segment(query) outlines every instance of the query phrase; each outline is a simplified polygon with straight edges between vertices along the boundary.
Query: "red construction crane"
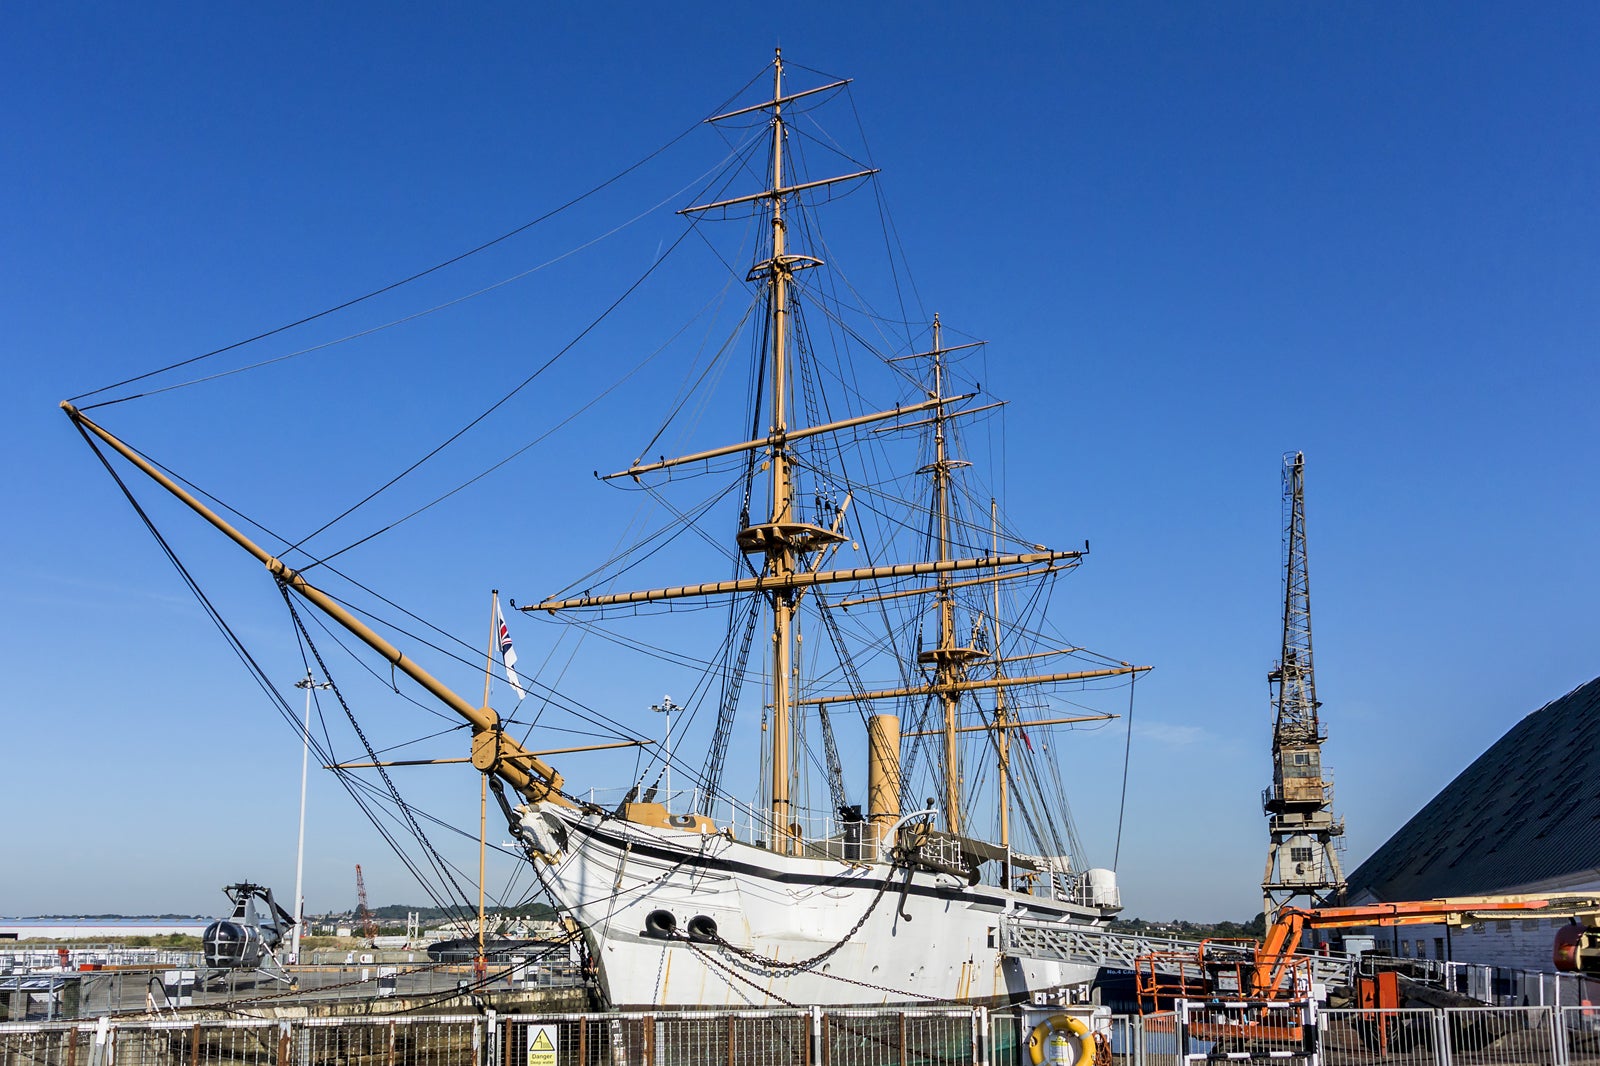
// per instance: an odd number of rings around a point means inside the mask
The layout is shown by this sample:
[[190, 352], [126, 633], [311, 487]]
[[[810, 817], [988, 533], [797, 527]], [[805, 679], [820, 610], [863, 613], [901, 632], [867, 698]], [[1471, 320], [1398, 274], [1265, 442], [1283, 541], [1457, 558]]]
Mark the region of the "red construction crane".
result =
[[361, 866], [358, 862], [355, 866], [355, 874], [358, 902], [355, 917], [355, 921], [361, 932], [362, 937], [369, 940], [375, 936], [377, 931], [376, 924], [368, 904], [368, 899], [363, 877]]

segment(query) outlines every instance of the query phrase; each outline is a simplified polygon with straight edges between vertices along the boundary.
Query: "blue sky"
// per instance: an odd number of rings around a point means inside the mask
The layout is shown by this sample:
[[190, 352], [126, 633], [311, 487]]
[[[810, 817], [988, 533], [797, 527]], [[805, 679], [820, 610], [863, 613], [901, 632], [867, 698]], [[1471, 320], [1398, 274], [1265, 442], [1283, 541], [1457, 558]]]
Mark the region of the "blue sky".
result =
[[[624, 4], [601, 14], [528, 5], [285, 5], [264, 12], [197, 5], [11, 5], [0, 18], [4, 203], [0, 299], [11, 379], [1, 433], [11, 456], [5, 604], [7, 861], [0, 870], [0, 913], [216, 910], [220, 885], [248, 877], [290, 894], [299, 749], [55, 406], [59, 400], [269, 329], [437, 262], [539, 215], [682, 133], [760, 71], [778, 42], [791, 62], [856, 79], [850, 94], [924, 305], [988, 344], [983, 385], [1008, 400], [1003, 443], [1012, 516], [1052, 545], [1091, 540], [1094, 555], [1059, 591], [1082, 643], [1157, 668], [1140, 686], [1120, 871], [1131, 915], [1246, 918], [1258, 904], [1270, 714], [1264, 677], [1278, 652], [1280, 454], [1305, 450], [1317, 679], [1352, 868], [1519, 717], [1599, 673], [1592, 605], [1600, 601], [1593, 404], [1600, 319], [1600, 103], [1592, 86], [1600, 17], [1591, 5], [1227, 5], [1026, 6], [982, 17], [958, 5], [819, 5], [781, 15]], [[655, 216], [554, 272], [428, 319], [396, 342], [356, 342], [282, 367], [105, 409], [105, 423], [237, 505], [303, 534], [367, 491], [375, 474], [483, 407], [568, 339], [672, 237]], [[599, 440], [568, 434], [386, 542], [351, 552], [349, 570], [475, 644], [491, 586], [530, 601], [574, 576], [597, 506], [588, 471], [625, 465], [650, 398], [622, 396]], [[357, 861], [376, 903], [422, 898], [326, 774], [313, 782], [306, 900], [312, 910], [349, 906]], [[157, 516], [287, 692], [301, 661], [269, 583], [179, 515]], [[582, 389], [657, 341], [630, 320], [490, 427], [460, 471], [529, 439]], [[563, 219], [455, 274], [359, 310], [350, 329], [381, 322], [533, 266], [581, 241], [582, 221]], [[1077, 815], [1096, 863], [1111, 861], [1121, 757], [1121, 727], [1076, 736]], [[594, 218], [621, 220], [680, 189], [726, 149], [703, 132], [594, 203]], [[661, 677], [620, 671], [594, 699], [643, 708], [661, 696]], [[475, 816], [476, 780], [465, 769], [429, 791], [431, 809]], [[547, 629], [512, 618], [524, 665], [542, 660]]]

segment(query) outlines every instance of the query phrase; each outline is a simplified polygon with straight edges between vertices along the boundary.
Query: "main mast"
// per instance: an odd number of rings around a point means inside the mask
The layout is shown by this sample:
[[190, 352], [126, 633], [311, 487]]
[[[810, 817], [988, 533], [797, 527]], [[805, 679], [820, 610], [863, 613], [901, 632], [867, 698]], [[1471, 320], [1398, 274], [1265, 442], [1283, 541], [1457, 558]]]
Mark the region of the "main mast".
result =
[[716, 117], [712, 122], [757, 110], [770, 110], [769, 188], [761, 193], [687, 209], [689, 213], [754, 201], [767, 200], [771, 214], [771, 250], [769, 258], [753, 266], [748, 277], [765, 279], [769, 312], [769, 373], [771, 381], [768, 434], [763, 442], [769, 479], [768, 521], [742, 529], [736, 538], [741, 552], [764, 557], [759, 580], [772, 608], [771, 694], [772, 704], [772, 772], [769, 811], [771, 848], [779, 853], [793, 854], [801, 837], [792, 802], [795, 666], [795, 617], [805, 585], [796, 582], [803, 556], [845, 539], [834, 530], [795, 520], [789, 413], [791, 382], [789, 355], [791, 331], [790, 286], [796, 270], [821, 264], [810, 256], [792, 254], [788, 251], [785, 206], [788, 198], [804, 190], [864, 176], [871, 171], [790, 186], [785, 184], [784, 157], [787, 133], [783, 106], [793, 100], [845, 84], [840, 82], [784, 97], [781, 49], [775, 52], [773, 94], [770, 102]]
[[[768, 811], [770, 848], [784, 854], [797, 854], [802, 838], [792, 793], [795, 772], [794, 737], [799, 708], [839, 702], [938, 695], [941, 700], [946, 823], [951, 833], [961, 830], [961, 786], [957, 736], [974, 728], [957, 723], [961, 694], [1000, 690], [1010, 685], [1089, 680], [1148, 669], [1129, 665], [1013, 678], [971, 679], [968, 665], [986, 653], [957, 642], [954, 590], [972, 582], [951, 580], [957, 571], [993, 571], [979, 583], [1003, 580], [1003, 568], [1041, 567], [1009, 576], [1020, 577], [1074, 567], [1082, 552], [1044, 549], [965, 559], [954, 555], [951, 522], [951, 471], [968, 463], [950, 459], [946, 431], [949, 418], [997, 407], [950, 409], [976, 394], [946, 395], [943, 391], [943, 356], [971, 345], [943, 348], [936, 318], [933, 351], [899, 358], [934, 357], [934, 382], [923, 401], [814, 426], [791, 426], [793, 299], [791, 288], [797, 271], [822, 265], [815, 257], [790, 251], [786, 221], [791, 199], [799, 193], [873, 175], [875, 170], [789, 184], [784, 165], [787, 130], [785, 108], [794, 101], [849, 84], [841, 81], [785, 95], [781, 51], [775, 54], [772, 99], [710, 118], [711, 123], [767, 111], [770, 125], [768, 189], [682, 209], [686, 216], [764, 202], [770, 212], [771, 254], [751, 267], [746, 279], [766, 286], [768, 344], [765, 371], [770, 379], [766, 436], [648, 463], [642, 459], [601, 479], [632, 478], [739, 453], [756, 453], [768, 475], [769, 505], [765, 518], [738, 531], [737, 548], [752, 559], [753, 575], [726, 580], [608, 594], [553, 597], [518, 609], [551, 613], [723, 595], [760, 594], [771, 607], [772, 766]], [[935, 461], [921, 472], [933, 474], [938, 518], [936, 557], [919, 562], [821, 570], [829, 549], [850, 539], [841, 533], [842, 515], [835, 515], [832, 528], [800, 520], [794, 507], [794, 444], [808, 438], [878, 423], [893, 422], [888, 428], [904, 430], [934, 424]], [[938, 641], [918, 660], [933, 672], [925, 684], [836, 696], [798, 698], [796, 674], [796, 616], [805, 591], [813, 586], [895, 580], [923, 576], [934, 579], [932, 586], [830, 605], [934, 592], [940, 617]], [[908, 416], [926, 412], [926, 421], [907, 421]]]
[[[766, 572], [782, 583], [795, 572], [795, 553], [791, 526], [793, 495], [787, 439], [788, 353], [788, 291], [793, 267], [786, 254], [783, 185], [783, 154], [785, 131], [782, 109], [782, 50], [775, 53], [771, 154], [772, 255], [768, 262], [756, 266], [767, 273], [771, 314], [771, 391], [770, 526], [773, 535], [765, 538]], [[773, 718], [773, 759], [770, 809], [773, 849], [788, 855], [793, 850], [796, 836], [790, 792], [792, 714], [791, 695], [794, 617], [800, 592], [790, 588], [772, 592], [773, 619], [772, 692]]]

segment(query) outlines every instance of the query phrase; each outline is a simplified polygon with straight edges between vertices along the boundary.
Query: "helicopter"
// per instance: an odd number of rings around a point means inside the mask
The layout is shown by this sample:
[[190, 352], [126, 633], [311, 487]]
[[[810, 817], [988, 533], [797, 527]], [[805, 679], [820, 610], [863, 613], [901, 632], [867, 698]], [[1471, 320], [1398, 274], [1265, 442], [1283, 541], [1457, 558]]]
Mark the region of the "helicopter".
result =
[[[276, 902], [270, 888], [247, 881], [225, 886], [222, 890], [234, 904], [231, 917], [211, 922], [203, 932], [203, 953], [208, 979], [222, 973], [241, 970], [257, 970], [278, 980], [288, 980], [275, 952], [294, 925], [294, 917]], [[257, 900], [264, 905], [265, 917], [257, 911]]]

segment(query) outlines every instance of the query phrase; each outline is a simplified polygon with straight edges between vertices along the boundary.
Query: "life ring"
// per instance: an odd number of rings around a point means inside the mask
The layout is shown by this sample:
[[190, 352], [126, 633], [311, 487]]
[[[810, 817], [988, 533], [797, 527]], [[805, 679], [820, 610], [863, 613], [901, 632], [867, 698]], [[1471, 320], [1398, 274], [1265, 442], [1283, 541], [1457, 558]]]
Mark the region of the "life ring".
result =
[[1095, 1042], [1091, 1035], [1089, 1027], [1080, 1017], [1064, 1014], [1055, 1014], [1033, 1028], [1027, 1042], [1029, 1058], [1033, 1066], [1041, 1066], [1045, 1063], [1046, 1049], [1054, 1036], [1066, 1034], [1065, 1044], [1076, 1040], [1078, 1051], [1072, 1066], [1093, 1066], [1095, 1059]]

